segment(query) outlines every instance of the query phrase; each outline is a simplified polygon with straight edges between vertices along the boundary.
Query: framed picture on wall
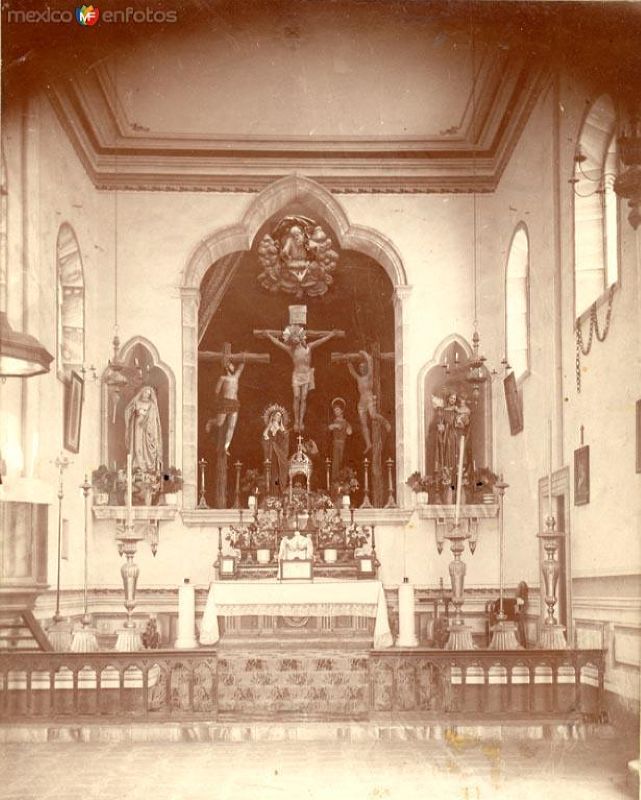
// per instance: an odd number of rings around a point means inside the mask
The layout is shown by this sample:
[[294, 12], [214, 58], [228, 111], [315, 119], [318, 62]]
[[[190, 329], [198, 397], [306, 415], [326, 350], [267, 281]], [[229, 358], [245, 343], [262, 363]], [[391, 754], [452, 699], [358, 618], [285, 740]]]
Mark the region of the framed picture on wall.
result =
[[636, 402], [636, 472], [641, 474], [641, 399]]
[[504, 390], [510, 428], [511, 435], [515, 435], [521, 432], [524, 426], [522, 397], [519, 391], [514, 374], [512, 371], [504, 380]]
[[589, 503], [590, 499], [590, 471], [589, 448], [587, 444], [574, 451], [574, 505], [584, 505]]
[[77, 372], [72, 371], [69, 379], [65, 384], [64, 407], [64, 448], [69, 451], [75, 453], [79, 453], [83, 398], [84, 392], [84, 380]]

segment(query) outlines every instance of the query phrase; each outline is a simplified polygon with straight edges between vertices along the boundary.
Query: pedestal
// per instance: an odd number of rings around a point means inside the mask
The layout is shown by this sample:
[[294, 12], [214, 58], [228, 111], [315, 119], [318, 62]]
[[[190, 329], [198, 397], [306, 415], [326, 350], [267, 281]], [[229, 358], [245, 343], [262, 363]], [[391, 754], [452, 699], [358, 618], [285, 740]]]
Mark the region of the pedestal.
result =
[[418, 644], [415, 627], [415, 605], [414, 586], [408, 583], [404, 583], [399, 586], [398, 593], [399, 615], [399, 634], [397, 638], [396, 645], [400, 647], [416, 647]]
[[505, 621], [499, 621], [492, 628], [492, 639], [487, 649], [500, 651], [522, 649], [518, 641], [516, 634], [517, 628], [515, 622]]
[[558, 624], [549, 624], [545, 623], [541, 626], [538, 645], [542, 649], [558, 650], [569, 648], [565, 636], [565, 626]]
[[132, 627], [125, 627], [117, 631], [117, 638], [114, 650], [121, 652], [130, 652], [142, 650], [143, 646], [141, 636], [134, 624]]
[[196, 649], [198, 645], [195, 635], [195, 587], [189, 583], [185, 583], [178, 588], [178, 634], [174, 646], [177, 649]]

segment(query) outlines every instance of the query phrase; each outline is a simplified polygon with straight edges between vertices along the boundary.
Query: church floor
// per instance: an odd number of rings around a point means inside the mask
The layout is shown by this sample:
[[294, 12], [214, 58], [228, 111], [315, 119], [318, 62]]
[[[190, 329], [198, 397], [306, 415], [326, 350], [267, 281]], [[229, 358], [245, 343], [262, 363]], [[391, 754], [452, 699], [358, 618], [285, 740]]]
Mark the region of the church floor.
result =
[[0, 797], [4, 800], [203, 800], [294, 798], [301, 800], [308, 798], [399, 800], [470, 800], [517, 799], [610, 800], [638, 796], [627, 774], [627, 761], [638, 756], [622, 738], [557, 741], [524, 739], [499, 742], [459, 737], [435, 741], [379, 741], [367, 743], [310, 742], [85, 744], [65, 743], [0, 745]]

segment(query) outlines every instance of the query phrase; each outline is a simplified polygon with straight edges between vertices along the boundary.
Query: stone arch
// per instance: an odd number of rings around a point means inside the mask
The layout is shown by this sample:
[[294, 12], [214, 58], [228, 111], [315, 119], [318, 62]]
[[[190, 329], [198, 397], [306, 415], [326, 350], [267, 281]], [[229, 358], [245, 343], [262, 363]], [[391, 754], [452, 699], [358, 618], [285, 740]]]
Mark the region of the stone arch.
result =
[[[395, 289], [396, 397], [401, 397], [407, 376], [406, 360], [403, 356], [403, 308], [408, 292], [407, 276], [400, 255], [391, 241], [382, 234], [370, 228], [351, 224], [345, 211], [335, 197], [318, 183], [301, 175], [291, 174], [270, 184], [253, 199], [239, 223], [216, 230], [199, 242], [192, 250], [186, 262], [181, 286], [183, 379], [182, 406], [183, 446], [182, 463], [184, 484], [183, 503], [186, 508], [195, 508], [197, 496], [197, 382], [198, 360], [198, 312], [201, 282], [212, 264], [230, 254], [249, 249], [258, 230], [269, 218], [288, 205], [297, 202], [304, 203], [307, 209], [325, 219], [335, 232], [340, 248], [357, 250], [376, 260], [385, 270]], [[397, 444], [396, 474], [398, 487], [403, 483], [407, 468], [402, 438], [409, 425], [403, 417], [407, 412], [407, 404], [398, 403], [396, 424]], [[221, 293], [230, 275], [221, 275]]]

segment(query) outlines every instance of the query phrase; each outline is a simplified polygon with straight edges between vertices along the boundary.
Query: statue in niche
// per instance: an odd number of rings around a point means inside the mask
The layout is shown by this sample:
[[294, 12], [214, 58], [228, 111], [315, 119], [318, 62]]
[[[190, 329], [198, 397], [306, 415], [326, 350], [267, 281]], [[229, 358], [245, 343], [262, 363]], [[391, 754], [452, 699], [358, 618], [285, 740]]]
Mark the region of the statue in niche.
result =
[[451, 501], [453, 491], [456, 487], [457, 474], [461, 445], [465, 448], [464, 457], [464, 473], [468, 480], [472, 473], [473, 457], [470, 445], [471, 411], [464, 396], [458, 394], [454, 391], [448, 390], [443, 398], [432, 396], [432, 403], [436, 413], [435, 426], [436, 430], [435, 445], [434, 473], [441, 486], [445, 502]]
[[311, 343], [307, 343], [306, 330], [302, 325], [292, 324], [285, 328], [282, 334], [282, 341], [274, 335], [272, 331], [260, 331], [255, 333], [266, 336], [272, 343], [289, 354], [292, 360], [292, 379], [294, 426], [296, 432], [304, 431], [304, 420], [308, 393], [315, 388], [314, 375], [314, 369], [311, 365], [312, 351], [316, 348], [335, 337], [345, 334], [341, 331], [336, 330], [325, 333]]
[[341, 397], [337, 397], [332, 400], [331, 406], [333, 414], [333, 418], [328, 427], [331, 433], [332, 439], [331, 470], [331, 480], [332, 484], [337, 483], [342, 468], [347, 437], [352, 435], [353, 431], [351, 426], [345, 417], [345, 411], [346, 405], [345, 400]]
[[158, 403], [155, 388], [145, 384], [132, 399], [124, 410], [125, 428], [125, 441], [127, 450], [132, 456], [132, 465], [134, 470], [138, 469], [144, 473], [151, 474], [158, 474], [162, 467], [163, 441]]
[[347, 363], [348, 369], [356, 381], [359, 393], [358, 412], [365, 449], [363, 453], [367, 454], [372, 448], [372, 439], [370, 431], [370, 422], [378, 421], [384, 426], [388, 433], [391, 429], [391, 424], [377, 411], [377, 399], [373, 391], [374, 379], [373, 360], [371, 355], [362, 349], [359, 354], [363, 357], [358, 366], [358, 371], [348, 359]]
[[224, 365], [224, 372], [218, 379], [215, 390], [216, 399], [215, 416], [206, 423], [206, 432], [209, 434], [213, 428], [218, 428], [223, 437], [224, 454], [229, 455], [229, 450], [236, 427], [240, 407], [238, 397], [239, 381], [246, 364], [241, 363], [237, 368], [232, 360], [227, 360]]
[[271, 466], [270, 471], [270, 481], [266, 489], [268, 495], [280, 495], [285, 491], [288, 481], [289, 459], [289, 432], [288, 428], [289, 418], [286, 410], [278, 404], [273, 404], [265, 409], [263, 416], [265, 426], [262, 436], [262, 443], [265, 460], [269, 460]]
[[338, 261], [338, 255], [333, 248], [331, 239], [315, 221], [301, 216], [288, 216], [281, 220], [271, 233], [264, 236], [258, 247], [258, 260], [263, 270], [258, 277], [260, 284], [266, 289], [273, 292], [282, 291], [299, 296], [319, 296], [326, 293], [333, 280], [333, 272]]

